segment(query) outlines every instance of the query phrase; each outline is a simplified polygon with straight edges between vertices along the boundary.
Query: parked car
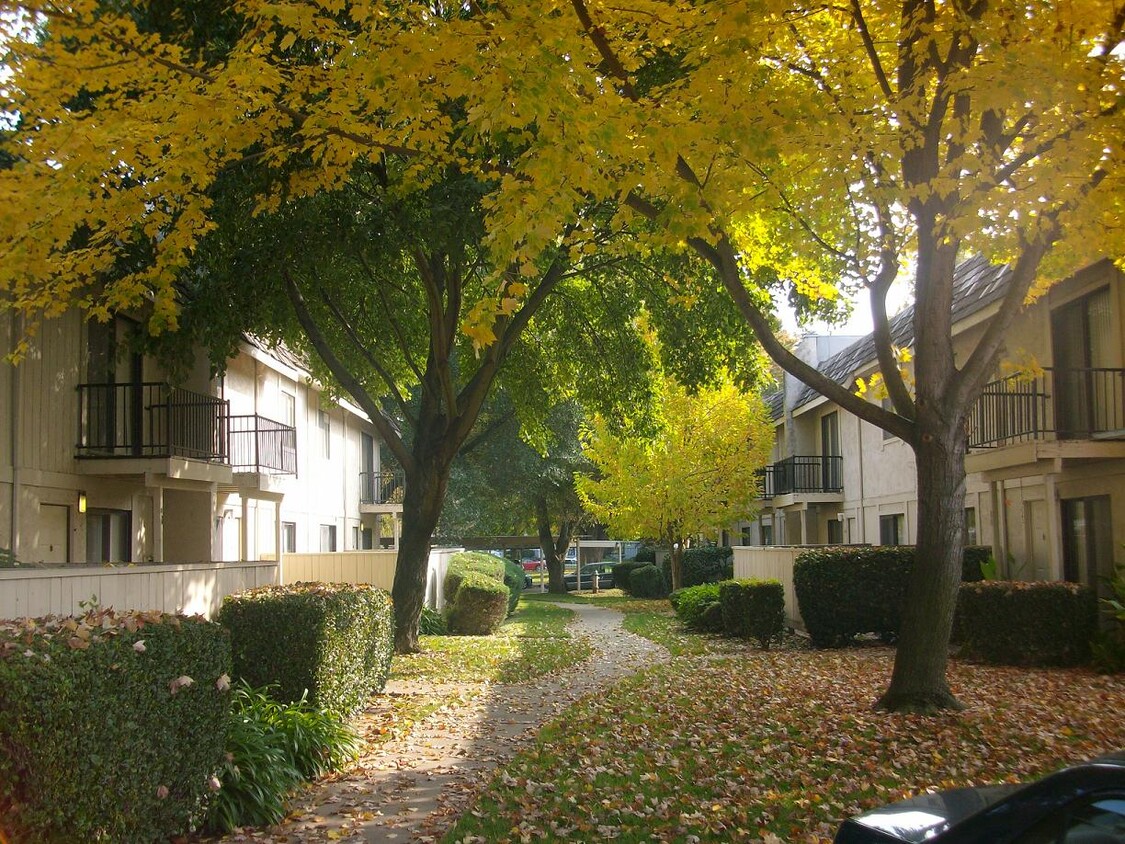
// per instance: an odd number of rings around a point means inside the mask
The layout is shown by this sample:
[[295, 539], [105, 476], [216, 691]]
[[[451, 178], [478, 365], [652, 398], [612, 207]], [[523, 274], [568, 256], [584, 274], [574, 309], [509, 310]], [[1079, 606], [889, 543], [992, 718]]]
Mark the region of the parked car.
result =
[[541, 570], [545, 563], [542, 549], [536, 548], [534, 549], [525, 549], [520, 552], [520, 560], [525, 572], [536, 572]]
[[[586, 564], [582, 568], [581, 585], [582, 589], [593, 589], [595, 572], [598, 577], [598, 588], [603, 589], [614, 588], [613, 567], [614, 563], [608, 562]], [[576, 573], [572, 572], [564, 575], [564, 582], [568, 591], [576, 589], [578, 584], [578, 578]]]
[[1030, 784], [998, 785], [948, 790], [904, 800], [848, 819], [841, 825], [834, 839], [835, 844], [894, 844], [928, 842], [939, 844], [1125, 844], [1125, 749], [1060, 771]]

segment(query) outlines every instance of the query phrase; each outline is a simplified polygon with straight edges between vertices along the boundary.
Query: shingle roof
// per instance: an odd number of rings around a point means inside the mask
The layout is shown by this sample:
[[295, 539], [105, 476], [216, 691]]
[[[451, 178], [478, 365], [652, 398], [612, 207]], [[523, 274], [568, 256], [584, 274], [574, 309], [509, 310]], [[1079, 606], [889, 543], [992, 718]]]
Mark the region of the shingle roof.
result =
[[[961, 263], [955, 270], [953, 286], [951, 311], [954, 324], [1000, 299], [1006, 291], [1010, 273], [1006, 266], [991, 264], [981, 256], [974, 256]], [[847, 384], [855, 373], [876, 360], [874, 336], [870, 334], [820, 364], [817, 369], [838, 383]], [[913, 340], [913, 306], [909, 306], [890, 320], [891, 341], [898, 347], [909, 346]], [[798, 407], [816, 398], [820, 394], [806, 385], [802, 385], [793, 406]]]

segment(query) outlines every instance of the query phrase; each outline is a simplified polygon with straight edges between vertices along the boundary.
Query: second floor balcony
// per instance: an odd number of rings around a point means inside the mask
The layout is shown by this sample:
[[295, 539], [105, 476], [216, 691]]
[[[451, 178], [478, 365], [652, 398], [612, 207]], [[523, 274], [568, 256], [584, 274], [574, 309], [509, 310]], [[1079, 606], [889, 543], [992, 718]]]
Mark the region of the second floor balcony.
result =
[[970, 415], [969, 428], [969, 448], [987, 449], [1043, 440], [1125, 440], [1125, 369], [1088, 368], [1084, 369], [1046, 369], [1039, 377], [1011, 376], [991, 382], [985, 386]]
[[228, 416], [229, 443], [231, 468], [236, 472], [246, 472], [266, 474], [297, 474], [296, 433], [294, 428], [259, 415], [258, 414]]
[[795, 455], [776, 462], [761, 471], [762, 490], [760, 498], [767, 499], [796, 494], [838, 494], [843, 492], [842, 467], [842, 457], [831, 455]]
[[360, 504], [370, 506], [401, 505], [403, 498], [405, 477], [403, 471], [384, 471], [380, 472], [360, 472]]

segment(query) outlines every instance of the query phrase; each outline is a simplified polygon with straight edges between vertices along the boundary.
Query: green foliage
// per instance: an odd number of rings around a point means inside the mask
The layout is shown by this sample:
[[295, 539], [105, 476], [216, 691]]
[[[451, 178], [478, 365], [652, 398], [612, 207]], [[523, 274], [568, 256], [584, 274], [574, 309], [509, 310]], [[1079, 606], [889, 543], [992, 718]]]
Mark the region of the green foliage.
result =
[[450, 633], [466, 635], [490, 635], [496, 631], [507, 615], [510, 596], [510, 592], [504, 584], [489, 576], [478, 571], [466, 570], [459, 576], [454, 599], [447, 609], [447, 625]]
[[17, 568], [23, 565], [15, 556], [13, 552], [9, 549], [0, 547], [0, 569], [7, 568]]
[[763, 649], [768, 649], [772, 641], [781, 639], [785, 628], [785, 615], [784, 588], [778, 580], [728, 580], [719, 585], [721, 611], [724, 631], [731, 636], [755, 639]]
[[1100, 603], [1107, 610], [1109, 615], [1107, 628], [1100, 632], [1092, 644], [1093, 661], [1097, 670], [1103, 673], [1125, 673], [1125, 563], [1115, 565], [1114, 575], [1108, 582], [1114, 596], [1102, 599]]
[[525, 580], [525, 575], [522, 565], [506, 559], [503, 561], [504, 567], [503, 581], [509, 592], [507, 614], [512, 615], [515, 611], [523, 591]]
[[655, 545], [643, 544], [637, 551], [634, 557], [634, 561], [638, 563], [645, 563], [656, 564], [657, 549]]
[[292, 703], [306, 698], [314, 706], [347, 716], [364, 706], [370, 695], [382, 690], [388, 676], [393, 650], [393, 617], [390, 597], [385, 591], [364, 585], [316, 583], [301, 583], [285, 586], [268, 586], [226, 597], [217, 618], [231, 633], [235, 674], [254, 687], [276, 686], [276, 699]]
[[[718, 546], [705, 546], [698, 548], [691, 548], [684, 552], [682, 562], [682, 579], [684, 588], [707, 583], [716, 583], [733, 578], [733, 548]], [[667, 556], [661, 566], [666, 580], [671, 584], [671, 559]]]
[[986, 580], [996, 579], [997, 565], [992, 553], [992, 546], [966, 546], [963, 553], [962, 576], [962, 582], [975, 582]]
[[97, 608], [80, 617], [0, 623], [0, 809], [0, 838], [18, 842], [158, 842], [197, 827], [204, 820], [212, 777], [222, 763], [229, 702], [230, 649], [224, 630], [214, 623], [154, 612], [119, 614]]
[[451, 607], [456, 604], [459, 590], [464, 579], [470, 573], [477, 573], [502, 583], [508, 591], [507, 614], [513, 613], [522, 593], [524, 581], [524, 573], [521, 564], [507, 559], [501, 559], [488, 553], [467, 551], [455, 554], [451, 558], [443, 584], [446, 603]]
[[642, 568], [654, 565], [655, 562], [639, 559], [632, 561], [626, 561], [612, 565], [615, 587], [629, 594], [632, 594], [631, 577], [632, 572]]
[[908, 545], [852, 548], [829, 548], [806, 551], [797, 557], [794, 566], [794, 585], [800, 612], [815, 647], [837, 647], [848, 644], [859, 633], [876, 633], [888, 638], [897, 634], [906, 587], [914, 559], [914, 549]]
[[263, 826], [279, 822], [284, 817], [286, 797], [296, 784], [343, 768], [357, 757], [362, 747], [361, 739], [340, 716], [314, 708], [305, 699], [289, 704], [280, 703], [269, 696], [270, 688], [255, 690], [242, 682], [234, 689], [227, 743], [227, 759], [220, 773], [221, 786], [209, 816], [209, 827], [227, 833], [240, 826]]
[[674, 592], [668, 597], [677, 616], [687, 628], [703, 632], [722, 632], [722, 615], [719, 614], [717, 628], [708, 625], [715, 622], [715, 613], [707, 614], [707, 609], [720, 604], [720, 588], [718, 583], [709, 583], [684, 588]]
[[629, 590], [632, 595], [639, 598], [665, 598], [668, 593], [667, 583], [661, 570], [654, 565], [647, 565], [635, 569], [628, 575]]
[[962, 656], [994, 664], [1045, 666], [1082, 665], [1090, 659], [1090, 642], [1097, 628], [1095, 595], [1087, 586], [1067, 582], [983, 581], [961, 585], [957, 609], [956, 623]]
[[444, 615], [440, 612], [427, 605], [424, 605], [421, 613], [419, 631], [421, 635], [445, 635], [447, 631], [446, 623]]

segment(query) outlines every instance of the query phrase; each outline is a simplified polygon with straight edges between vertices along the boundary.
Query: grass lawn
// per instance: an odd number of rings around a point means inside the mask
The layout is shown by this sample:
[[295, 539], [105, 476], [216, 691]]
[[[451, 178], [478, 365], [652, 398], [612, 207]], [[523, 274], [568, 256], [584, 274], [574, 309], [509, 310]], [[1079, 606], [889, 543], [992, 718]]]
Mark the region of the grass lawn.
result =
[[[1125, 680], [1074, 670], [1028, 670], [953, 663], [949, 679], [968, 711], [937, 716], [887, 715], [870, 709], [889, 678], [894, 650], [883, 646], [824, 652], [792, 648], [763, 652], [732, 642], [684, 635], [663, 608], [607, 597], [593, 600], [627, 610], [629, 626], [688, 655], [632, 678], [571, 710], [542, 732], [535, 743], [498, 774], [481, 799], [447, 836], [446, 841], [552, 840], [828, 842], [843, 817], [928, 789], [1031, 778], [1125, 744]], [[697, 647], [676, 641], [697, 638]]]
[[395, 657], [392, 663], [391, 679], [424, 681], [438, 683], [461, 682], [480, 682], [515, 683], [553, 672], [585, 660], [592, 652], [586, 639], [572, 637], [565, 629], [573, 614], [571, 610], [525, 599], [520, 601], [515, 614], [508, 618], [495, 636], [420, 636], [422, 653]]

